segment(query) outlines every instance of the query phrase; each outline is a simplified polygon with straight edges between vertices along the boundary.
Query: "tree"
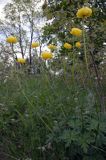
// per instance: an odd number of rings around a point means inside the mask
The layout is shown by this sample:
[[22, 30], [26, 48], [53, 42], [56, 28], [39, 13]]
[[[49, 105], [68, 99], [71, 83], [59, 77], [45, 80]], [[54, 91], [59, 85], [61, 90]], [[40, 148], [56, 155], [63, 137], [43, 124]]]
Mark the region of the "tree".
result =
[[[71, 35], [69, 34], [70, 28], [75, 27], [73, 26], [82, 27], [81, 22], [82, 21], [76, 18], [76, 13], [78, 9], [79, 7], [80, 9], [83, 5], [92, 7], [93, 13], [92, 17], [88, 20], [86, 19], [87, 34], [89, 35], [90, 39], [90, 43], [89, 50], [92, 43], [93, 44], [94, 50], [94, 54], [97, 53], [99, 53], [104, 47], [105, 38], [104, 34], [105, 24], [105, 1], [101, 0], [99, 1], [93, 0], [95, 1], [89, 0], [82, 0], [78, 1], [68, 0], [70, 1], [64, 0], [58, 0], [54, 1], [48, 1], [48, 4], [43, 9], [44, 16], [46, 16], [48, 21], [51, 20], [52, 20], [52, 24], [48, 22], [46, 26], [44, 28], [44, 36], [47, 37], [43, 40], [50, 42], [54, 40], [54, 39], [58, 39], [62, 44], [66, 41], [71, 41]], [[62, 53], [64, 53], [64, 50], [61, 50]], [[56, 38], [52, 38], [54, 37], [54, 34]], [[99, 61], [101, 62], [101, 58]]]
[[[69, 33], [71, 28], [76, 27], [80, 28], [82, 29], [84, 25], [87, 33], [86, 36], [87, 49], [89, 58], [89, 67], [92, 74], [92, 70], [94, 70], [97, 78], [101, 77], [100, 76], [100, 71], [101, 65], [100, 65], [104, 58], [105, 46], [104, 47], [105, 37], [104, 33], [105, 27], [105, 1], [103, 0], [98, 0], [100, 1], [94, 0], [95, 1], [89, 0], [78, 0], [80, 1], [72, 0], [68, 0], [70, 1], [64, 0], [57, 0], [53, 1], [48, 1], [48, 3], [44, 4], [42, 8], [43, 8], [43, 13], [46, 18], [47, 18], [48, 22], [45, 26], [44, 29], [44, 39], [42, 39], [48, 43], [59, 43], [59, 45], [64, 46], [62, 45], [66, 42], [73, 43], [73, 39], [71, 34]], [[87, 6], [92, 8], [93, 13], [92, 16], [82, 22], [82, 20], [77, 18], [76, 15], [77, 10], [83, 6]], [[67, 56], [70, 51], [64, 49], [66, 48], [62, 47], [58, 52], [62, 55]], [[78, 55], [77, 53], [79, 60], [84, 61], [84, 53], [83, 49], [80, 49], [80, 54]], [[79, 39], [75, 38], [74, 37], [74, 45]], [[80, 39], [82, 41], [80, 42], [84, 43], [82, 39]], [[78, 53], [78, 50], [74, 51]]]
[[[39, 32], [38, 28], [37, 23], [41, 17], [41, 11], [39, 8], [40, 0], [34, 1], [35, 0], [31, 0], [25, 1], [27, 0], [22, 1], [14, 0], [12, 2], [7, 4], [4, 9], [5, 13], [5, 21], [2, 22], [0, 26], [1, 34], [2, 32], [3, 36], [15, 35], [18, 39], [19, 44], [15, 45], [15, 49], [16, 53], [21, 53], [21, 54], [23, 58], [28, 55], [29, 55], [29, 61], [31, 66], [32, 62], [32, 49], [31, 47], [32, 41], [39, 41]], [[7, 43], [6, 46], [7, 44], [9, 48], [9, 46]], [[36, 9], [35, 7], [36, 5]]]

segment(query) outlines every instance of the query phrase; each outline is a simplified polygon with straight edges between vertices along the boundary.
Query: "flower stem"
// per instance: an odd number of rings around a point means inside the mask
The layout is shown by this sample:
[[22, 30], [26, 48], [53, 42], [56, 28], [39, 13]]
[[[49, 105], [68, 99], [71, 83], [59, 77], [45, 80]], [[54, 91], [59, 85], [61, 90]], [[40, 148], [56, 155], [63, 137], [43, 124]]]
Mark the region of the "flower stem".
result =
[[[86, 63], [86, 68], [89, 76], [91, 74], [89, 73], [88, 59], [87, 58], [86, 38], [85, 38], [85, 30], [84, 30], [84, 26], [83, 25], [84, 55], [85, 55], [85, 63]], [[84, 25], [84, 24], [83, 24]]]
[[73, 85], [75, 81], [74, 82], [75, 76], [74, 78], [75, 74], [74, 76], [75, 68], [75, 59], [74, 46], [74, 36], [73, 39], [73, 58], [72, 59], [73, 63], [72, 68], [72, 75]]

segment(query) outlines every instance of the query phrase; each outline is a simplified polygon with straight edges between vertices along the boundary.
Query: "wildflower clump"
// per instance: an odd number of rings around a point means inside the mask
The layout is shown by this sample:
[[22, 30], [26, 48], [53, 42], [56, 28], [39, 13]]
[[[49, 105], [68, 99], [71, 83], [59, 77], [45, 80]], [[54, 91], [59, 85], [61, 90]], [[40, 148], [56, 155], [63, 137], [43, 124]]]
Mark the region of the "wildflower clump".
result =
[[72, 45], [68, 43], [65, 43], [64, 46], [64, 48], [69, 49], [73, 48], [72, 47]]
[[41, 58], [45, 60], [48, 60], [53, 58], [53, 54], [51, 52], [45, 51], [41, 53]]
[[49, 44], [48, 47], [50, 49], [54, 50], [58, 47], [52, 44]]
[[39, 47], [39, 43], [37, 42], [33, 42], [31, 46], [33, 48]]
[[21, 64], [25, 64], [26, 62], [27, 61], [23, 58], [18, 58], [16, 61]]
[[80, 42], [76, 42], [75, 45], [77, 48], [81, 48], [82, 44]]
[[7, 36], [6, 42], [14, 44], [15, 43], [17, 43], [17, 38], [13, 36], [9, 36], [8, 38]]
[[92, 14], [92, 9], [88, 7], [82, 7], [82, 8], [78, 10], [76, 15], [77, 15], [78, 18], [86, 18], [91, 16]]
[[78, 28], [72, 28], [70, 32], [70, 34], [74, 35], [75, 36], [80, 37], [82, 34], [82, 30]]

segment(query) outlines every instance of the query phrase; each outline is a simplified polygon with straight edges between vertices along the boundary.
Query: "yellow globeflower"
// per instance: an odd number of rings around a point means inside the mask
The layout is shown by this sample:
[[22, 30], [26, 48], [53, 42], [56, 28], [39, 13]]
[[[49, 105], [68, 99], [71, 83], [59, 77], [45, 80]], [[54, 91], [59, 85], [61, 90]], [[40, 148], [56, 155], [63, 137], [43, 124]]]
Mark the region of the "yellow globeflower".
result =
[[80, 9], [76, 12], [78, 13], [76, 14], [78, 18], [83, 18], [90, 17], [92, 14], [92, 9], [91, 9], [88, 7], [84, 7]]
[[41, 55], [42, 59], [46, 60], [51, 59], [53, 58], [53, 54], [51, 52], [45, 51], [41, 53]]
[[6, 40], [6, 42], [11, 43], [17, 43], [17, 38], [13, 36], [9, 36]]
[[82, 30], [78, 28], [72, 28], [70, 32], [71, 34], [76, 36], [79, 37], [82, 35]]
[[76, 42], [75, 46], [78, 48], [81, 48], [82, 44], [80, 42]]
[[25, 64], [26, 62], [27, 61], [23, 58], [18, 58], [16, 61], [21, 64]]
[[64, 48], [69, 49], [73, 48], [72, 47], [72, 45], [68, 43], [65, 43], [64, 46]]
[[55, 49], [58, 47], [52, 44], [50, 44], [49, 43], [48, 48], [51, 49], [55, 50]]
[[32, 43], [31, 47], [34, 48], [39, 47], [39, 43], [37, 42], [32, 42]]

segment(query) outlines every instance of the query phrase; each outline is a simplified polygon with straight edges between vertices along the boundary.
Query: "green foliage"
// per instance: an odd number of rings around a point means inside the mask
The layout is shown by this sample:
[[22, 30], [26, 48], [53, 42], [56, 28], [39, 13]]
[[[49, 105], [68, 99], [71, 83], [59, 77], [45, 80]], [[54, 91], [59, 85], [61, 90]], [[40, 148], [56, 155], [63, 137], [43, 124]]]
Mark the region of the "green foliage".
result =
[[[69, 32], [72, 27], [77, 27], [82, 28], [82, 20], [77, 18], [76, 15], [77, 10], [83, 6], [89, 6], [91, 7], [93, 11], [93, 15], [90, 18], [86, 19], [85, 18], [84, 24], [86, 25], [87, 29], [87, 37], [88, 52], [93, 52], [96, 66], [97, 65], [99, 65], [101, 61], [101, 58], [103, 61], [103, 54], [101, 54], [101, 49], [103, 53], [105, 48], [104, 49], [105, 35], [104, 36], [105, 28], [105, 2], [101, 0], [99, 1], [84, 0], [83, 2], [82, 0], [76, 1], [66, 1], [60, 0], [56, 2], [58, 3], [50, 3], [47, 7], [43, 9], [44, 15], [48, 20], [52, 20], [52, 23], [48, 23], [44, 28], [44, 41], [48, 42], [49, 40], [50, 42], [54, 35], [55, 35], [57, 41], [59, 41], [63, 46], [63, 43], [72, 41], [72, 37]], [[82, 53], [81, 52], [82, 60], [84, 55], [83, 53]], [[79, 41], [79, 39], [77, 39], [73, 41]], [[62, 52], [64, 55], [64, 50]]]
[[30, 76], [25, 74], [22, 70], [20, 74], [20, 72], [13, 73], [8, 79], [6, 83], [2, 81], [0, 85], [0, 102], [0, 146], [2, 146], [5, 152], [8, 153], [8, 158], [13, 157], [17, 159], [22, 159], [31, 158], [32, 160], [45, 159], [49, 160], [54, 159], [73, 159], [95, 159], [96, 156], [98, 160], [101, 156], [101, 159], [105, 159], [106, 153], [105, 154], [106, 142], [106, 125], [105, 127], [106, 119], [105, 114], [99, 112], [100, 105], [97, 102], [97, 98], [94, 89], [85, 89], [80, 83], [75, 85], [69, 85], [73, 83], [68, 76], [66, 81], [63, 77], [59, 78], [52, 77], [47, 73], [43, 73], [37, 77]]

